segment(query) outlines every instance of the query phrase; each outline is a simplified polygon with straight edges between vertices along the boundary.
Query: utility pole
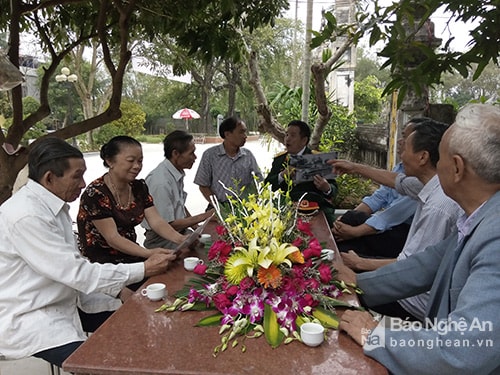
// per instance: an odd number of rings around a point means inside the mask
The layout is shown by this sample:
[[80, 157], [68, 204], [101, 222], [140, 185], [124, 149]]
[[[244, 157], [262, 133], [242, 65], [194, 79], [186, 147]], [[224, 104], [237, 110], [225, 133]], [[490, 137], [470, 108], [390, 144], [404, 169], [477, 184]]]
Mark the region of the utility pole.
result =
[[313, 0], [307, 0], [307, 7], [306, 28], [305, 35], [304, 56], [304, 60], [302, 90], [302, 113], [301, 118], [304, 122], [308, 123], [308, 115], [310, 94], [311, 66], [311, 50], [310, 46], [311, 40], [311, 34], [313, 14]]

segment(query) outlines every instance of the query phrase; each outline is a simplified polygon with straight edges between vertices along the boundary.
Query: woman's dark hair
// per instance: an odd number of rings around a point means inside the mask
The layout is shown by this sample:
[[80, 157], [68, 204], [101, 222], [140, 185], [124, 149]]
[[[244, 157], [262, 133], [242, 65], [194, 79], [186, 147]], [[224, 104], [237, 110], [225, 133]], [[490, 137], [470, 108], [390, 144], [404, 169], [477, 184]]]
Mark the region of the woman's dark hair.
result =
[[58, 177], [62, 177], [64, 173], [69, 167], [68, 159], [73, 158], [83, 159], [83, 155], [81, 151], [61, 139], [53, 137], [47, 137], [39, 140], [34, 143], [29, 153], [28, 160], [28, 177], [36, 182], [40, 182], [40, 180], [47, 171], [50, 171]]
[[101, 148], [100, 152], [100, 156], [103, 161], [103, 166], [110, 168], [106, 160], [113, 159], [116, 155], [120, 153], [122, 146], [127, 145], [132, 145], [141, 147], [141, 144], [135, 139], [131, 137], [121, 135], [123, 136], [116, 136], [111, 139], [105, 144]]
[[188, 149], [190, 144], [193, 139], [193, 136], [185, 131], [181, 130], [175, 130], [167, 135], [163, 141], [164, 147], [164, 154], [165, 158], [170, 159], [174, 150], [176, 150], [180, 153], [184, 153]]
[[238, 124], [242, 123], [242, 120], [236, 117], [229, 117], [222, 121], [222, 122], [219, 127], [219, 133], [220, 137], [224, 139], [225, 137], [225, 132], [227, 131], [232, 132], [236, 128]]

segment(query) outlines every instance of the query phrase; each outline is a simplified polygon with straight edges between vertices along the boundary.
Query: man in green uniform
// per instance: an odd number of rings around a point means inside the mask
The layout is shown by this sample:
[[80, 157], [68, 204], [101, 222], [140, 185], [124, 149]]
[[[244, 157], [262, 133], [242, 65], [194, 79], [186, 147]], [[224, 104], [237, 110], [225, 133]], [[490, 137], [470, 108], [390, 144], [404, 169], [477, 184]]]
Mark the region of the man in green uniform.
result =
[[[265, 180], [271, 184], [273, 190], [280, 189], [285, 192], [288, 190], [288, 181], [294, 177], [295, 170], [289, 164], [290, 155], [300, 155], [311, 154], [314, 152], [307, 146], [310, 139], [311, 131], [309, 127], [305, 122], [298, 120], [293, 120], [288, 124], [288, 128], [285, 137], [285, 142], [286, 151], [276, 155], [273, 161], [271, 170]], [[305, 181], [297, 183], [293, 183], [290, 193], [292, 200], [297, 201], [306, 193], [303, 199], [312, 202], [316, 202], [325, 215], [330, 227], [332, 226], [335, 219], [334, 214], [335, 210], [332, 201], [337, 194], [338, 190], [335, 179], [326, 180], [323, 176], [316, 174], [311, 181]]]

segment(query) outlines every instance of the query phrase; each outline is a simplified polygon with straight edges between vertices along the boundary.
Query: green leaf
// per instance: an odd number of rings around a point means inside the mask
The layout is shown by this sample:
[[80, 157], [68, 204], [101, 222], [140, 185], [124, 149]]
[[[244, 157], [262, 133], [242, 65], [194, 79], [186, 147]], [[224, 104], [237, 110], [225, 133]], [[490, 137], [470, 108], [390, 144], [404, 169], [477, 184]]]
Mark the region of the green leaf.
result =
[[354, 308], [364, 310], [364, 309], [357, 306], [355, 306], [347, 302], [343, 301], [333, 298], [325, 296], [324, 296], [320, 299], [322, 299], [321, 304], [325, 307], [330, 308], [337, 307], [341, 307]]
[[339, 322], [340, 320], [338, 316], [334, 313], [330, 311], [324, 309], [320, 307], [317, 307], [313, 312], [313, 316], [320, 321], [323, 326], [328, 328], [337, 329], [338, 329]]
[[207, 307], [206, 303], [202, 302], [195, 302], [193, 306], [189, 309], [192, 311], [200, 311], [215, 310], [215, 306], [212, 304]]
[[369, 40], [369, 45], [372, 46], [378, 42], [381, 38], [381, 32], [379, 27], [375, 25], [372, 30]]
[[220, 313], [216, 313], [216, 314], [211, 315], [204, 318], [199, 321], [199, 322], [195, 325], [201, 327], [214, 326], [219, 325], [224, 314]]
[[281, 344], [284, 339], [284, 334], [280, 331], [280, 327], [277, 318], [276, 313], [272, 309], [270, 305], [266, 304], [264, 311], [264, 331], [267, 342], [270, 344], [272, 348], [276, 348]]

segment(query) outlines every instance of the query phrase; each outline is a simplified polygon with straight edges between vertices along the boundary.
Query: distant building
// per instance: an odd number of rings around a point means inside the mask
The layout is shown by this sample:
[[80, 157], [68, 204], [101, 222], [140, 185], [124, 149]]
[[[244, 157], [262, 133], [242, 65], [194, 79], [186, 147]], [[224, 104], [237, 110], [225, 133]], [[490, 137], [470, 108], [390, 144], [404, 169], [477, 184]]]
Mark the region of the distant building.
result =
[[34, 98], [39, 101], [40, 99], [40, 94], [38, 82], [38, 77], [37, 70], [41, 64], [37, 57], [25, 55], [21, 55], [19, 58], [19, 69], [24, 76], [25, 80], [22, 84], [23, 97], [30, 96]]
[[[329, 93], [332, 94], [334, 101], [341, 105], [346, 106], [351, 113], [354, 108], [354, 81], [356, 62], [356, 48], [353, 44], [345, 53], [343, 59], [343, 65], [336, 69], [327, 77], [328, 89]], [[355, 0], [334, 0], [333, 12], [339, 24], [351, 23], [354, 19], [355, 9]], [[331, 43], [330, 47], [334, 55], [341, 45], [342, 46], [346, 39], [344, 36]]]

